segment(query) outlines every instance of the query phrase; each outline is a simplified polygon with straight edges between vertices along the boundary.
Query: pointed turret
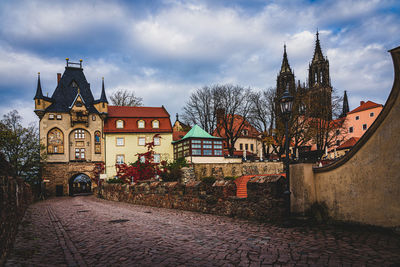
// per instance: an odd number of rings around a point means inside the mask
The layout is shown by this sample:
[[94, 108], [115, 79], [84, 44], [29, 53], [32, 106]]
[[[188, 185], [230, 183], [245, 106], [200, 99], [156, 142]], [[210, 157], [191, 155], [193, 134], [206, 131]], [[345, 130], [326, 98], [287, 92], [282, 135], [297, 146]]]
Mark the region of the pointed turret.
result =
[[36, 93], [34, 99], [43, 99], [43, 95], [41, 85], [40, 76], [40, 72], [38, 72], [38, 77], [37, 88]]
[[345, 117], [346, 117], [346, 116], [349, 111], [349, 106], [348, 102], [347, 91], [344, 91], [343, 104], [342, 108], [342, 112], [340, 116], [340, 118]]
[[107, 116], [108, 112], [108, 102], [105, 91], [104, 81], [104, 77], [102, 77], [102, 88], [101, 95], [100, 99], [95, 101], [95, 105], [94, 105], [97, 110], [101, 115], [104, 119]]
[[319, 33], [317, 29], [316, 37], [316, 41], [314, 53], [313, 59], [312, 61], [314, 62], [322, 60], [324, 60], [323, 54], [322, 51], [320, 44], [319, 37]]
[[290, 73], [292, 72], [289, 64], [288, 61], [286, 50], [286, 43], [284, 46], [284, 51], [283, 58], [282, 62], [281, 69], [280, 73], [284, 73], [288, 72]]
[[108, 102], [105, 91], [104, 82], [104, 77], [102, 77], [102, 90], [100, 100], [100, 102], [105, 103], [109, 104], [108, 103]]

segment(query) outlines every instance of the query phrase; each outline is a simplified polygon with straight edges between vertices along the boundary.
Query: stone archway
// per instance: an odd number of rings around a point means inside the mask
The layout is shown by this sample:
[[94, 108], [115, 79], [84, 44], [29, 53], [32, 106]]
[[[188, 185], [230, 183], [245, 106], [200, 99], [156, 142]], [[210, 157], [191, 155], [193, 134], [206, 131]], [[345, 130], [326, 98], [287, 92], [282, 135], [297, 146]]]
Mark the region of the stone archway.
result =
[[91, 193], [92, 191], [92, 183], [90, 178], [87, 174], [81, 173], [80, 173], [73, 175], [69, 180], [69, 195], [72, 196], [76, 194]]

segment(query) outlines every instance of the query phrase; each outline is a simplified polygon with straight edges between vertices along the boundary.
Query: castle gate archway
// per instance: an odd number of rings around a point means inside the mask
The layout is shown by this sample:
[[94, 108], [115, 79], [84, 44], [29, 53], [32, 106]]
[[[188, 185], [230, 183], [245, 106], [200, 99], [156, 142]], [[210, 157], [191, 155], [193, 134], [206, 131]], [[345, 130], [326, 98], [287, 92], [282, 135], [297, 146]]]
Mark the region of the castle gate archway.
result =
[[91, 180], [89, 176], [83, 173], [79, 173], [74, 175], [69, 179], [69, 195], [72, 196], [75, 194], [87, 193], [91, 193], [92, 191], [92, 184]]

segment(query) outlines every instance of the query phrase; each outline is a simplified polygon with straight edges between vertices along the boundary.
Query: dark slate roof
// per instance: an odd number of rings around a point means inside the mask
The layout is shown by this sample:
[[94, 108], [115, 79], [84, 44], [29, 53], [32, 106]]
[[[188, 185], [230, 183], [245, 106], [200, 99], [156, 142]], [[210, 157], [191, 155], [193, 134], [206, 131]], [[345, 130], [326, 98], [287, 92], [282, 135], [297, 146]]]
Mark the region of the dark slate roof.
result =
[[102, 80], [102, 89], [101, 96], [99, 100], [99, 102], [105, 103], [109, 103], [108, 102], [105, 92], [104, 83], [104, 77]]
[[70, 107], [74, 100], [78, 92], [78, 88], [72, 86], [73, 81], [75, 81], [80, 89], [80, 93], [84, 101], [86, 107], [90, 113], [99, 113], [93, 105], [94, 101], [94, 98], [90, 89], [90, 85], [87, 81], [82, 68], [66, 67], [64, 73], [61, 78], [59, 83], [56, 88], [51, 98], [52, 104], [45, 111], [52, 112], [70, 112]]
[[38, 73], [38, 80], [36, 93], [34, 99], [43, 99], [43, 95], [41, 86], [40, 77], [40, 73]]

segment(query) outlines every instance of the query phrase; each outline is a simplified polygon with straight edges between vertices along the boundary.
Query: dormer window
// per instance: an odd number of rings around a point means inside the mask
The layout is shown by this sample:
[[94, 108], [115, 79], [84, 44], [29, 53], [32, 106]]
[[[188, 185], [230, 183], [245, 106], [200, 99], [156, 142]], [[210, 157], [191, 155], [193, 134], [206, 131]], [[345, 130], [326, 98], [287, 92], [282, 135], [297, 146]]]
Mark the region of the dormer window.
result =
[[159, 121], [157, 120], [153, 120], [152, 123], [152, 128], [159, 128]]
[[123, 127], [124, 129], [124, 124], [123, 120], [117, 120], [116, 123], [116, 128], [122, 129]]
[[143, 120], [139, 120], [138, 123], [138, 128], [145, 128], [145, 121]]
[[74, 81], [72, 81], [71, 85], [73, 88], [77, 88], [78, 86], [78, 84]]

